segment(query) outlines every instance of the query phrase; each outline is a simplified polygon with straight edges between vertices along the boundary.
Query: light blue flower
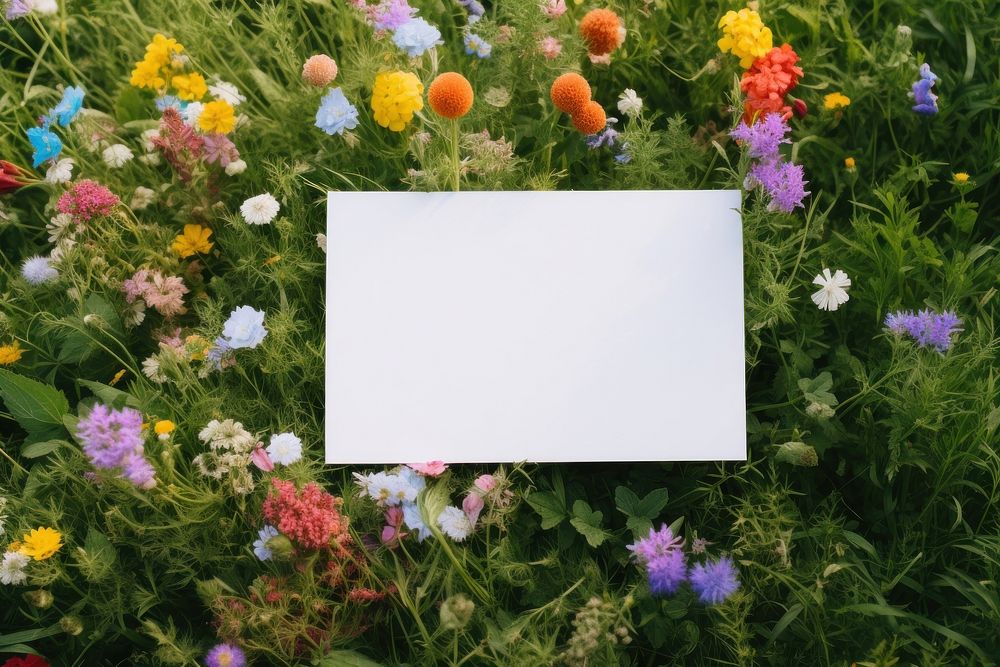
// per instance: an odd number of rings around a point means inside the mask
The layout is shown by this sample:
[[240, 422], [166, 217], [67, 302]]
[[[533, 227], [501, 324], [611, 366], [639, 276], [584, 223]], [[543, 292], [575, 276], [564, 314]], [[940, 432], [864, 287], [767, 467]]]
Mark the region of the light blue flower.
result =
[[224, 325], [222, 334], [231, 349], [256, 348], [268, 333], [263, 324], [265, 315], [263, 311], [259, 311], [249, 306], [244, 305], [237, 308], [233, 311]]
[[168, 108], [173, 108], [179, 112], [181, 112], [186, 108], [188, 103], [181, 100], [177, 97], [172, 95], [165, 95], [156, 98], [155, 103], [157, 110], [161, 112], [165, 111]]
[[317, 112], [315, 125], [328, 134], [343, 134], [344, 130], [357, 128], [358, 122], [358, 109], [348, 101], [341, 88], [336, 88], [331, 90], [321, 99], [321, 104]]
[[258, 559], [262, 561], [270, 560], [273, 556], [273, 552], [266, 546], [269, 540], [279, 535], [279, 531], [274, 527], [270, 525], [265, 525], [262, 529], [258, 531], [259, 539], [255, 540], [253, 544], [254, 552]]
[[62, 152], [62, 142], [58, 136], [46, 128], [40, 127], [35, 127], [27, 130], [27, 136], [34, 150], [33, 157], [33, 167], [36, 168], [44, 162], [50, 160], [55, 159]]
[[79, 112], [82, 106], [84, 95], [84, 91], [81, 87], [73, 86], [65, 89], [62, 97], [59, 103], [52, 109], [50, 113], [58, 118], [59, 125], [64, 127], [69, 125]]
[[435, 27], [422, 18], [413, 18], [396, 29], [393, 35], [393, 41], [396, 46], [404, 51], [411, 57], [421, 56], [424, 52], [436, 45], [442, 44], [440, 31]]
[[464, 40], [466, 53], [471, 55], [474, 54], [483, 59], [490, 57], [492, 50], [492, 46], [482, 38], [472, 33], [467, 33]]
[[401, 506], [403, 511], [404, 522], [409, 529], [416, 532], [418, 541], [422, 542], [431, 535], [431, 530], [424, 524], [418, 504], [413, 502], [411, 503], [406, 503]]

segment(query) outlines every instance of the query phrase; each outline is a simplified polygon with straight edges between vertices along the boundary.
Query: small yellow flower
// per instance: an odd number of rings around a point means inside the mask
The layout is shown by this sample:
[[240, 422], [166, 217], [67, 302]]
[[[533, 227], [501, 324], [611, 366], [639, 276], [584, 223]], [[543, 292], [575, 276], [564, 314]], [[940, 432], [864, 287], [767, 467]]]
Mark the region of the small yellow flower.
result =
[[109, 386], [113, 386], [119, 382], [126, 373], [126, 369], [121, 369], [113, 376], [109, 383]]
[[23, 352], [18, 341], [14, 341], [13, 343], [0, 346], [0, 366], [5, 365], [10, 365], [20, 360], [23, 354]]
[[20, 549], [20, 552], [36, 560], [44, 560], [49, 558], [57, 552], [62, 545], [60, 532], [54, 529], [46, 527], [40, 527], [31, 531], [22, 537], [23, 544]]
[[182, 258], [186, 258], [198, 253], [204, 253], [210, 251], [214, 244], [208, 240], [212, 234], [212, 230], [197, 224], [186, 224], [182, 234], [178, 235], [172, 244], [170, 248]]
[[235, 126], [235, 116], [233, 107], [227, 102], [223, 100], [215, 100], [205, 104], [198, 120], [198, 125], [204, 132], [208, 133], [227, 134], [233, 130]]
[[756, 59], [767, 54], [772, 48], [772, 33], [763, 23], [758, 13], [748, 8], [744, 8], [738, 11], [729, 11], [720, 20], [718, 26], [723, 29], [723, 37], [718, 40], [718, 48], [724, 52], [729, 52], [740, 58], [740, 65], [745, 69], [749, 68]]
[[851, 102], [850, 98], [839, 92], [835, 92], [825, 95], [824, 98], [823, 105], [825, 110], [834, 110], [849, 106]]
[[844, 165], [847, 170], [854, 170], [856, 166], [855, 158], [851, 157], [847, 157], [844, 161]]
[[171, 85], [177, 90], [177, 94], [180, 99], [190, 101], [196, 101], [202, 99], [207, 92], [208, 88], [204, 78], [196, 72], [188, 74], [182, 74], [173, 76], [171, 80]]
[[167, 84], [160, 72], [161, 66], [157, 63], [147, 58], [137, 63], [131, 75], [130, 82], [131, 85], [139, 88], [147, 88], [155, 90], [160, 90]]
[[154, 430], [157, 435], [167, 435], [174, 431], [176, 427], [172, 421], [168, 420], [160, 420], [155, 423]]
[[959, 172], [953, 174], [953, 179], [955, 183], [959, 184], [963, 184], [967, 183], [970, 179], [970, 175], [965, 172]]
[[19, 540], [14, 540], [16, 541], [11, 542], [7, 549], [8, 551], [17, 552], [21, 552], [23, 547], [23, 543]]
[[412, 119], [415, 113], [423, 108], [422, 95], [425, 88], [416, 75], [410, 72], [394, 71], [381, 73], [376, 76], [372, 92], [371, 105], [376, 122], [381, 126], [395, 132], [401, 132]]
[[211, 346], [206, 339], [196, 334], [192, 334], [185, 338], [185, 348], [193, 361], [204, 361]]
[[146, 54], [145, 59], [155, 64], [159, 67], [164, 67], [168, 65], [174, 55], [184, 52], [184, 47], [173, 38], [168, 38], [161, 34], [157, 33], [146, 49]]

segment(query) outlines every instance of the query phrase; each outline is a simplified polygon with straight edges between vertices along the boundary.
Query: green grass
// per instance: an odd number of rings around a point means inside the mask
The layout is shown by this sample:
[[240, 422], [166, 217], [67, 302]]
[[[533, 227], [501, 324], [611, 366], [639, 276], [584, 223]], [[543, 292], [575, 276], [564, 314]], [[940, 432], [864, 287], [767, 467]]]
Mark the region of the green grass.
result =
[[[7, 499], [1, 547], [40, 524], [59, 528], [66, 543], [55, 557], [33, 564], [28, 584], [1, 588], [0, 651], [35, 649], [56, 665], [197, 664], [219, 638], [240, 640], [257, 664], [392, 665], [936, 665], [993, 664], [1000, 653], [1000, 389], [997, 378], [998, 203], [1000, 160], [1000, 4], [984, 0], [760, 2], [763, 21], [800, 54], [805, 76], [794, 93], [811, 107], [807, 117], [794, 120], [788, 155], [804, 165], [812, 194], [795, 214], [772, 213], [751, 193], [745, 204], [748, 461], [728, 464], [522, 465], [501, 469], [509, 504], [491, 506], [475, 535], [460, 545], [440, 536], [368, 553], [335, 586], [321, 581], [313, 559], [297, 570], [286, 563], [261, 563], [251, 554], [267, 483], [245, 496], [200, 475], [191, 460], [205, 449], [197, 434], [211, 418], [233, 418], [261, 437], [293, 430], [306, 445], [306, 460], [278, 472], [300, 483], [315, 480], [340, 497], [357, 542], [382, 531], [381, 511], [356, 495], [349, 469], [323, 466], [323, 255], [314, 238], [324, 230], [327, 190], [448, 189], [452, 172], [448, 127], [425, 107], [407, 133], [391, 133], [373, 123], [367, 99], [377, 71], [407, 68], [428, 84], [436, 71], [459, 70], [472, 81], [478, 100], [460, 128], [509, 140], [514, 155], [497, 158], [463, 138], [463, 189], [737, 188], [748, 164], [724, 133], [736, 123], [738, 63], [717, 51], [718, 18], [736, 3], [669, 0], [612, 2], [630, 32], [610, 67], [592, 66], [574, 29], [588, 2], [552, 22], [529, 0], [492, 2], [476, 31], [495, 45], [490, 60], [465, 55], [461, 43], [467, 13], [449, 0], [415, 0], [422, 16], [440, 27], [445, 44], [412, 64], [340, 0], [291, 0], [281, 3], [72, 0], [54, 17], [0, 24], [0, 158], [30, 164], [26, 130], [59, 99], [59, 85], [82, 85], [89, 111], [61, 133], [76, 178], [95, 178], [128, 202], [137, 186], [164, 190], [146, 210], [127, 209], [82, 231], [55, 284], [31, 288], [19, 274], [23, 259], [52, 250], [45, 227], [61, 186], [39, 185], [0, 197], [0, 345], [18, 340], [25, 356], [0, 372], [0, 494]], [[179, 39], [196, 70], [237, 84], [249, 124], [232, 135], [249, 169], [236, 177], [198, 175], [186, 185], [165, 162], [109, 169], [88, 141], [98, 131], [142, 154], [140, 132], [158, 125], [152, 96], [129, 86], [129, 73], [156, 31]], [[241, 351], [235, 368], [198, 377], [199, 363], [176, 362], [161, 385], [142, 374], [164, 320], [151, 309], [140, 327], [126, 327], [121, 282], [143, 265], [186, 277], [184, 332], [214, 340], [232, 308], [246, 303], [266, 312], [269, 335], [258, 349]], [[96, 397], [178, 424], [169, 445], [148, 440], [161, 483], [149, 493], [108, 477], [99, 487], [82, 476], [92, 468], [61, 422]], [[654, 599], [625, 547], [648, 521], [671, 524], [689, 541], [706, 538], [712, 555], [731, 554], [740, 567], [741, 590], [723, 605], [704, 607], [688, 592]], [[642, 119], [621, 123], [634, 160], [622, 167], [607, 150], [592, 151], [547, 99], [550, 80], [569, 68], [582, 71], [609, 114], [623, 88], [633, 88], [645, 102]], [[301, 81], [302, 62], [320, 51], [337, 59], [343, 91], [361, 112], [354, 142], [324, 134], [312, 125], [321, 93]], [[965, 328], [944, 355], [886, 334], [881, 323], [888, 310], [954, 309]], [[820, 312], [808, 297], [822, 267], [843, 268], [853, 280], [850, 301], [835, 313]], [[196, 268], [167, 249], [184, 224], [211, 225], [215, 247]], [[430, 512], [462, 494], [488, 466], [455, 466], [421, 501]], [[907, 94], [923, 61], [939, 76], [940, 114], [914, 115]], [[240, 220], [239, 203], [267, 190], [281, 201], [275, 224], [252, 228]], [[286, 596], [276, 610], [252, 596], [268, 592], [261, 574], [279, 577]], [[563, 38], [563, 55], [548, 62], [534, 48], [541, 33]], [[347, 599], [350, 585], [390, 593], [384, 601], [362, 604]], [[841, 114], [822, 110], [822, 95], [838, 90], [853, 100]], [[329, 641], [293, 645], [317, 625], [330, 629]], [[50, 591], [55, 602], [40, 610], [24, 593]], [[636, 515], [628, 491], [652, 505], [648, 516]], [[972, 175], [966, 187], [951, 182], [955, 171]], [[503, 23], [515, 28], [508, 44], [499, 39]]]

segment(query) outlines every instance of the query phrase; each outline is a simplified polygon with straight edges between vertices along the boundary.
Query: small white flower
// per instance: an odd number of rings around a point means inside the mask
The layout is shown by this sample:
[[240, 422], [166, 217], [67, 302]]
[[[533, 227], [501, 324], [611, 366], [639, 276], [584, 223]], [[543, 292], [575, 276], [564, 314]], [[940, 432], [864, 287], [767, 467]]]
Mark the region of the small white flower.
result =
[[59, 10], [56, 0], [32, 0], [31, 5], [32, 12], [44, 16], [51, 16], [57, 14]]
[[316, 236], [316, 243], [319, 248], [325, 253], [327, 252], [327, 236], [323, 233], [318, 233]]
[[152, 381], [158, 383], [164, 383], [167, 379], [160, 366], [160, 361], [156, 355], [152, 355], [144, 360], [142, 363], [142, 372]]
[[643, 105], [642, 99], [637, 96], [636, 91], [627, 87], [619, 97], [617, 104], [618, 110], [623, 114], [631, 118], [637, 117], [641, 112]]
[[122, 144], [114, 144], [106, 148], [102, 153], [102, 158], [109, 167], [116, 168], [121, 168], [134, 157], [132, 151], [126, 146]]
[[157, 195], [156, 191], [142, 186], [138, 186], [135, 191], [130, 201], [130, 208], [134, 210], [141, 210], [146, 208], [156, 200]]
[[75, 162], [72, 158], [61, 158], [47, 169], [45, 178], [46, 182], [54, 184], [64, 183], [70, 181], [72, 177], [72, 172]]
[[249, 224], [258, 225], [269, 224], [276, 216], [280, 210], [280, 206], [277, 200], [269, 193], [266, 193], [247, 199], [241, 206], [240, 210], [245, 221]]
[[227, 102], [234, 107], [242, 103], [246, 99], [235, 85], [215, 77], [212, 84], [208, 86], [209, 93], [216, 98]]
[[58, 271], [50, 265], [50, 259], [46, 257], [34, 256], [24, 261], [21, 269], [22, 275], [29, 284], [34, 285], [39, 285], [53, 281], [58, 278]]
[[850, 298], [846, 290], [851, 286], [851, 282], [846, 273], [838, 269], [831, 275], [830, 269], [826, 268], [813, 279], [812, 283], [822, 287], [810, 296], [814, 302], [821, 310], [836, 311], [840, 305], [847, 302]]
[[230, 162], [225, 168], [225, 173], [230, 176], [241, 174], [247, 169], [247, 163], [242, 159], [238, 159]]
[[197, 125], [198, 120], [205, 106], [200, 102], [193, 102], [188, 104], [182, 112], [183, 117], [186, 124], [193, 127]]
[[64, 238], [73, 236], [76, 231], [72, 216], [65, 213], [60, 213], [53, 217], [46, 226], [46, 229], [49, 233], [48, 241], [55, 244]]
[[452, 506], [447, 506], [438, 517], [437, 522], [443, 532], [457, 542], [463, 541], [472, 532], [473, 527], [463, 510]]
[[272, 435], [268, 446], [266, 450], [272, 460], [276, 463], [283, 465], [290, 465], [298, 461], [302, 458], [302, 443], [300, 439], [292, 433], [287, 432], [278, 434]]
[[141, 132], [140, 139], [143, 149], [147, 153], [151, 153], [155, 151], [156, 147], [153, 142], [153, 139], [160, 137], [159, 128], [152, 128]]
[[16, 551], [8, 551], [3, 554], [2, 561], [0, 561], [0, 583], [7, 585], [17, 585], [22, 584], [28, 579], [25, 570], [30, 560], [28, 556]]

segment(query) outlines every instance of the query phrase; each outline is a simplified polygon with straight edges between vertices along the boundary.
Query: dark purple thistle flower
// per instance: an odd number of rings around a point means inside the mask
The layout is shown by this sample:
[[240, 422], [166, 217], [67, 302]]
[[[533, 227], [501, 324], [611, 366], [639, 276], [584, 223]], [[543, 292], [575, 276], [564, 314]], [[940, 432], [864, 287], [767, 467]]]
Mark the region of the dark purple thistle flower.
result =
[[718, 604], [729, 598], [740, 586], [737, 571], [733, 562], [729, 557], [722, 557], [718, 561], [701, 564], [695, 564], [691, 569], [689, 575], [689, 581], [692, 588], [703, 604]]
[[673, 549], [646, 562], [647, 576], [651, 592], [655, 596], [670, 595], [676, 592], [679, 587], [687, 578], [688, 572], [685, 554], [680, 549]]
[[749, 157], [767, 161], [778, 160], [780, 144], [791, 142], [786, 136], [790, 132], [790, 128], [780, 114], [768, 113], [762, 119], [752, 125], [748, 125], [743, 120], [738, 127], [730, 132], [731, 137], [746, 144], [748, 151]]

